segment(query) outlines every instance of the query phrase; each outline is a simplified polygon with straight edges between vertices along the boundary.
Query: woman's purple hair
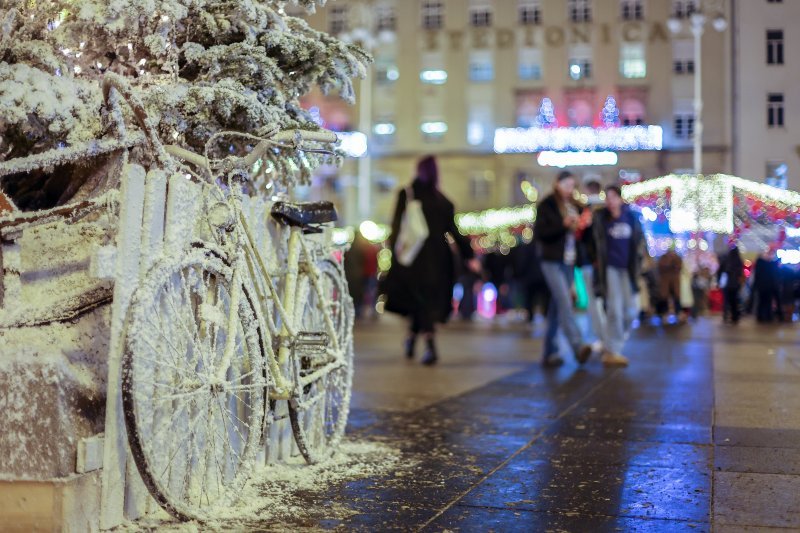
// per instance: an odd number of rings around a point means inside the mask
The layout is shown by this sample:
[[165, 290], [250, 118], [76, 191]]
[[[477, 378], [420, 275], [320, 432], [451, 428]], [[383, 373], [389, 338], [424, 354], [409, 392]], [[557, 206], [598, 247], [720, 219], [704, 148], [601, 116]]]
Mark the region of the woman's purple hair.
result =
[[424, 185], [431, 188], [436, 188], [438, 185], [438, 170], [436, 161], [434, 156], [430, 155], [419, 160], [417, 167], [417, 180]]

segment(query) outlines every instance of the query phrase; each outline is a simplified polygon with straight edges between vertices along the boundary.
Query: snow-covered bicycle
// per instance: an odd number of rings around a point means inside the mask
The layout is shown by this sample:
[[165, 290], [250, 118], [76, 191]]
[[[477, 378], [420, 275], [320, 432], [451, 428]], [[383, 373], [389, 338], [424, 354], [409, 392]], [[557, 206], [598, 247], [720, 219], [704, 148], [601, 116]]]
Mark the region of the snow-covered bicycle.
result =
[[[133, 294], [127, 318], [123, 367], [123, 408], [130, 448], [144, 483], [161, 506], [179, 519], [204, 519], [233, 502], [245, 484], [265, 440], [276, 402], [286, 400], [296, 445], [308, 462], [320, 461], [332, 452], [343, 435], [348, 416], [352, 373], [353, 304], [348, 292], [341, 262], [334, 260], [333, 248], [323, 236], [337, 216], [331, 203], [296, 204], [281, 200], [272, 203], [270, 213], [278, 227], [277, 248], [268, 251], [283, 259], [282, 267], [271, 269], [242, 211], [244, 188], [250, 171], [270, 148], [291, 144], [299, 149], [307, 141], [327, 143], [337, 140], [333, 133], [295, 130], [284, 132], [273, 131], [262, 137], [248, 155], [216, 161], [178, 147], [159, 145], [155, 135], [147, 136], [163, 163], [171, 157], [191, 165], [204, 190], [205, 238], [193, 241], [187, 249], [169, 252], [146, 273]], [[149, 127], [143, 110], [131, 95], [126, 95], [144, 129]]]

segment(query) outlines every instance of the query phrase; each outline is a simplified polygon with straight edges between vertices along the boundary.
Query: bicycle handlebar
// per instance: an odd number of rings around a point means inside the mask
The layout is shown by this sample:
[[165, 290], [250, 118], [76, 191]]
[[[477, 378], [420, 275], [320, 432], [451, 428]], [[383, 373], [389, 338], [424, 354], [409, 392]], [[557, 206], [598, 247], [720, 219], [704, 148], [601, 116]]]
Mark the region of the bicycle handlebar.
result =
[[251, 166], [264, 155], [269, 146], [277, 142], [285, 142], [294, 140], [299, 137], [301, 140], [315, 142], [332, 143], [336, 142], [338, 138], [335, 133], [328, 131], [311, 131], [295, 129], [278, 131], [274, 136], [269, 139], [262, 141], [244, 158], [244, 162], [247, 167]]
[[[278, 132], [270, 138], [262, 141], [258, 143], [251, 153], [244, 158], [244, 163], [246, 167], [250, 167], [258, 161], [264, 154], [269, 147], [277, 143], [291, 141], [299, 137], [302, 141], [332, 143], [338, 140], [335, 133], [327, 131], [310, 131], [295, 129], [291, 129]], [[176, 145], [165, 145], [164, 148], [168, 154], [201, 168], [209, 168], [209, 162], [205, 157], [192, 151]]]

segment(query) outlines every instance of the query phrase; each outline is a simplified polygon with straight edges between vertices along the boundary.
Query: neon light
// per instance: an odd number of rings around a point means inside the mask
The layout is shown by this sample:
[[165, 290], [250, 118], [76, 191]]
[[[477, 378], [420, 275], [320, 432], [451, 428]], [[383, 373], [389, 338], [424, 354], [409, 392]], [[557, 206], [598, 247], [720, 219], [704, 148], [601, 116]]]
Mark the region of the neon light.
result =
[[547, 128], [499, 128], [495, 131], [494, 150], [498, 153], [508, 153], [539, 152], [548, 150], [561, 151], [593, 151], [597, 150], [614, 151], [662, 150], [663, 130], [658, 126], [625, 126], [608, 128], [573, 127]]
[[367, 137], [364, 133], [357, 131], [352, 132], [338, 132], [337, 135], [340, 141], [339, 147], [347, 156], [352, 157], [359, 158], [365, 155], [368, 149], [368, 142]]
[[618, 155], [614, 152], [564, 152], [544, 151], [539, 154], [536, 161], [542, 166], [552, 166], [562, 168], [569, 166], [591, 166], [616, 165], [618, 161]]
[[800, 228], [786, 227], [785, 229], [786, 233], [787, 238], [796, 238], [800, 237]]
[[443, 84], [447, 81], [448, 75], [446, 71], [442, 70], [423, 70], [420, 74], [420, 80], [425, 83], [436, 84]]

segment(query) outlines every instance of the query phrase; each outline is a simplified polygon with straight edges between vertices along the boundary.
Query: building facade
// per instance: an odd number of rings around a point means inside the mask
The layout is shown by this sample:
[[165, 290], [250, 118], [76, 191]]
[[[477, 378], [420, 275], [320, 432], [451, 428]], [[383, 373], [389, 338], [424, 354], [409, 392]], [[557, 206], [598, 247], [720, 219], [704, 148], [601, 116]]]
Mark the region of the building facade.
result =
[[[522, 186], [526, 181], [545, 193], [562, 164], [583, 179], [597, 179], [606, 183], [647, 178], [692, 168], [694, 53], [689, 17], [697, 5], [692, 0], [335, 0], [307, 19], [313, 27], [369, 44], [375, 59], [369, 80], [360, 90], [369, 90], [370, 136], [372, 216], [381, 221], [389, 219], [397, 189], [412, 178], [416, 159], [430, 152], [439, 157], [443, 188], [462, 211], [521, 204], [531, 198]], [[730, 36], [709, 30], [703, 38], [703, 172], [731, 172]], [[505, 128], [535, 128], [565, 132], [569, 128], [587, 128], [601, 138], [605, 129], [636, 126], [660, 128], [660, 150], [649, 146], [603, 146], [602, 156], [543, 154], [541, 149], [510, 153], [494, 143], [500, 129], [513, 138], [516, 133]], [[345, 110], [337, 105], [335, 114], [349, 114], [348, 124], [358, 125], [358, 106]], [[667, 27], [670, 17], [684, 22], [675, 34]], [[591, 143], [581, 146], [582, 151], [596, 151]], [[728, 17], [726, 2], [720, 15]]]
[[733, 152], [732, 156], [734, 172], [739, 175], [793, 190], [800, 190], [800, 2], [793, 0], [732, 0], [733, 62]]

